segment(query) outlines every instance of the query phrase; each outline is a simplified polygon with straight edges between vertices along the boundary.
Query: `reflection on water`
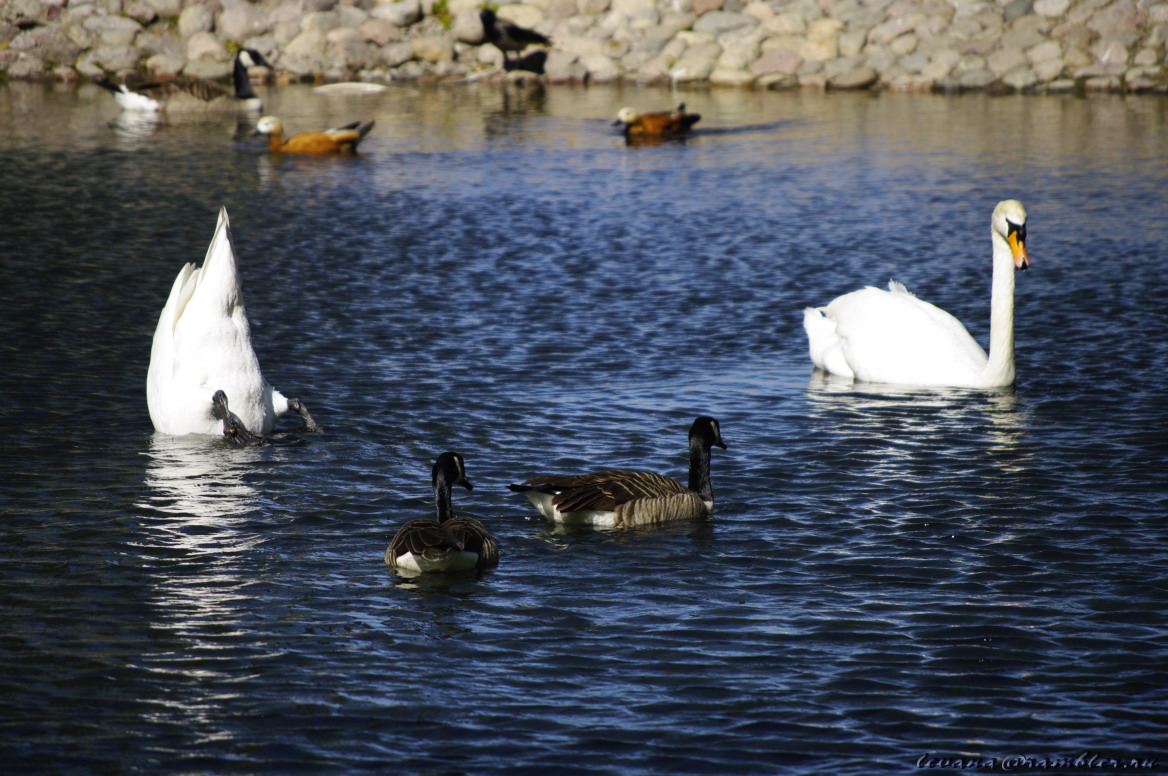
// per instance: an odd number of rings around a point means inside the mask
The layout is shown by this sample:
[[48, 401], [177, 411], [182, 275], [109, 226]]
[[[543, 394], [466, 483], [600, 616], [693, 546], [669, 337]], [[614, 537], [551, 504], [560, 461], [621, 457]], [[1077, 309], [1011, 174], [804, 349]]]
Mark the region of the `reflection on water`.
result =
[[[1026, 430], [1026, 421], [1019, 404], [1015, 388], [987, 389], [906, 386], [874, 383], [860, 383], [813, 368], [807, 387], [808, 406], [812, 413], [828, 424], [846, 418], [848, 433], [853, 436], [904, 444], [910, 449], [919, 449], [929, 455], [965, 455], [972, 441], [1004, 471], [1023, 471], [1027, 462], [1023, 447]], [[890, 443], [888, 459], [882, 465], [894, 469], [887, 474], [895, 475], [896, 446]], [[989, 443], [983, 446], [970, 439], [982, 434]]]
[[246, 550], [257, 541], [257, 537], [239, 533], [233, 528], [244, 516], [258, 508], [260, 496], [257, 490], [244, 480], [264, 454], [256, 448], [231, 448], [218, 439], [193, 435], [178, 437], [156, 433], [151, 438], [147, 454], [149, 461], [144, 480], [147, 498], [137, 506], [159, 514], [160, 519], [150, 525], [165, 546], [183, 549], [193, 554]]

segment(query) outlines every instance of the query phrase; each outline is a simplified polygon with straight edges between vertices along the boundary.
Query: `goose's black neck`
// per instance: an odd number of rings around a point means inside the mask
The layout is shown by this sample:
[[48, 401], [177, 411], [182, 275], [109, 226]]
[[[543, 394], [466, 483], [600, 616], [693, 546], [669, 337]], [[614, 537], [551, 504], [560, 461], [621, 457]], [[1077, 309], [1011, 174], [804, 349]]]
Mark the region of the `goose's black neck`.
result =
[[247, 67], [243, 63], [240, 56], [236, 55], [234, 62], [233, 77], [235, 92], [235, 97], [242, 100], [256, 98], [257, 95], [252, 87]]
[[696, 435], [692, 435], [689, 440], [690, 451], [688, 488], [698, 494], [703, 500], [708, 502], [713, 501], [713, 494], [710, 476], [710, 443]]
[[436, 518], [439, 523], [442, 523], [454, 516], [454, 512], [452, 502], [452, 485], [447, 478], [445, 472], [440, 470], [436, 472], [434, 481], [435, 497], [437, 514]]

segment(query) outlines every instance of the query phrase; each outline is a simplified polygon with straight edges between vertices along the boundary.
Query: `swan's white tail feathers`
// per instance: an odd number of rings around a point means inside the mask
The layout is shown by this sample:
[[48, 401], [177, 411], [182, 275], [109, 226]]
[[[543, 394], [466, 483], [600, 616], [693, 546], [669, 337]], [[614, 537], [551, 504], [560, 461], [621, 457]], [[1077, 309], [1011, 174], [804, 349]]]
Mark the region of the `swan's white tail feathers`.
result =
[[234, 250], [229, 218], [225, 207], [221, 206], [214, 236], [207, 250], [202, 267], [199, 273], [199, 286], [206, 289], [199, 294], [201, 299], [212, 300], [221, 304], [224, 312], [228, 314], [243, 304], [242, 289]]

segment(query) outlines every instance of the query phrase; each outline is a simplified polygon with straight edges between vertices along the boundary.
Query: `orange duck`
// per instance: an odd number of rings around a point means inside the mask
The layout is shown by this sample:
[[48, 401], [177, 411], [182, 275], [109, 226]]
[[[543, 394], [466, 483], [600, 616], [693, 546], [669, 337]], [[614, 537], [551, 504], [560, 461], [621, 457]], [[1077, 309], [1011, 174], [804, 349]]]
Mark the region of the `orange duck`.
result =
[[363, 122], [355, 122], [336, 128], [323, 131], [298, 133], [285, 140], [282, 122], [276, 116], [266, 116], [260, 119], [253, 134], [267, 135], [269, 151], [312, 154], [355, 153], [359, 143], [374, 125], [374, 121]]
[[625, 107], [620, 110], [613, 124], [623, 124], [626, 135], [676, 135], [685, 133], [701, 118], [700, 114], [686, 113], [684, 102], [671, 112], [655, 112], [640, 114], [631, 108]]

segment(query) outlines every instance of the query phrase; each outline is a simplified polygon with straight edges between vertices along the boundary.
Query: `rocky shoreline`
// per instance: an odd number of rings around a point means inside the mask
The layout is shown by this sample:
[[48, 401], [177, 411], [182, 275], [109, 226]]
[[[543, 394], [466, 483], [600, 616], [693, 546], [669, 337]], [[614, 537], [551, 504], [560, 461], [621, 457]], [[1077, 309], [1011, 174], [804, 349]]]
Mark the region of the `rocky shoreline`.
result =
[[544, 78], [549, 82], [685, 83], [747, 88], [887, 89], [900, 91], [973, 90], [1040, 92], [1083, 90], [1168, 93], [1168, 0], [643, 0], [535, 0], [498, 6], [498, 15], [551, 37], [542, 76], [505, 70], [503, 54], [485, 41], [477, 0], [47, 0], [0, 0], [0, 77], [23, 80], [167, 77], [179, 74], [227, 80], [234, 51], [243, 46], [261, 51], [275, 67], [277, 80], [300, 81], [460, 80], [502, 77]]

